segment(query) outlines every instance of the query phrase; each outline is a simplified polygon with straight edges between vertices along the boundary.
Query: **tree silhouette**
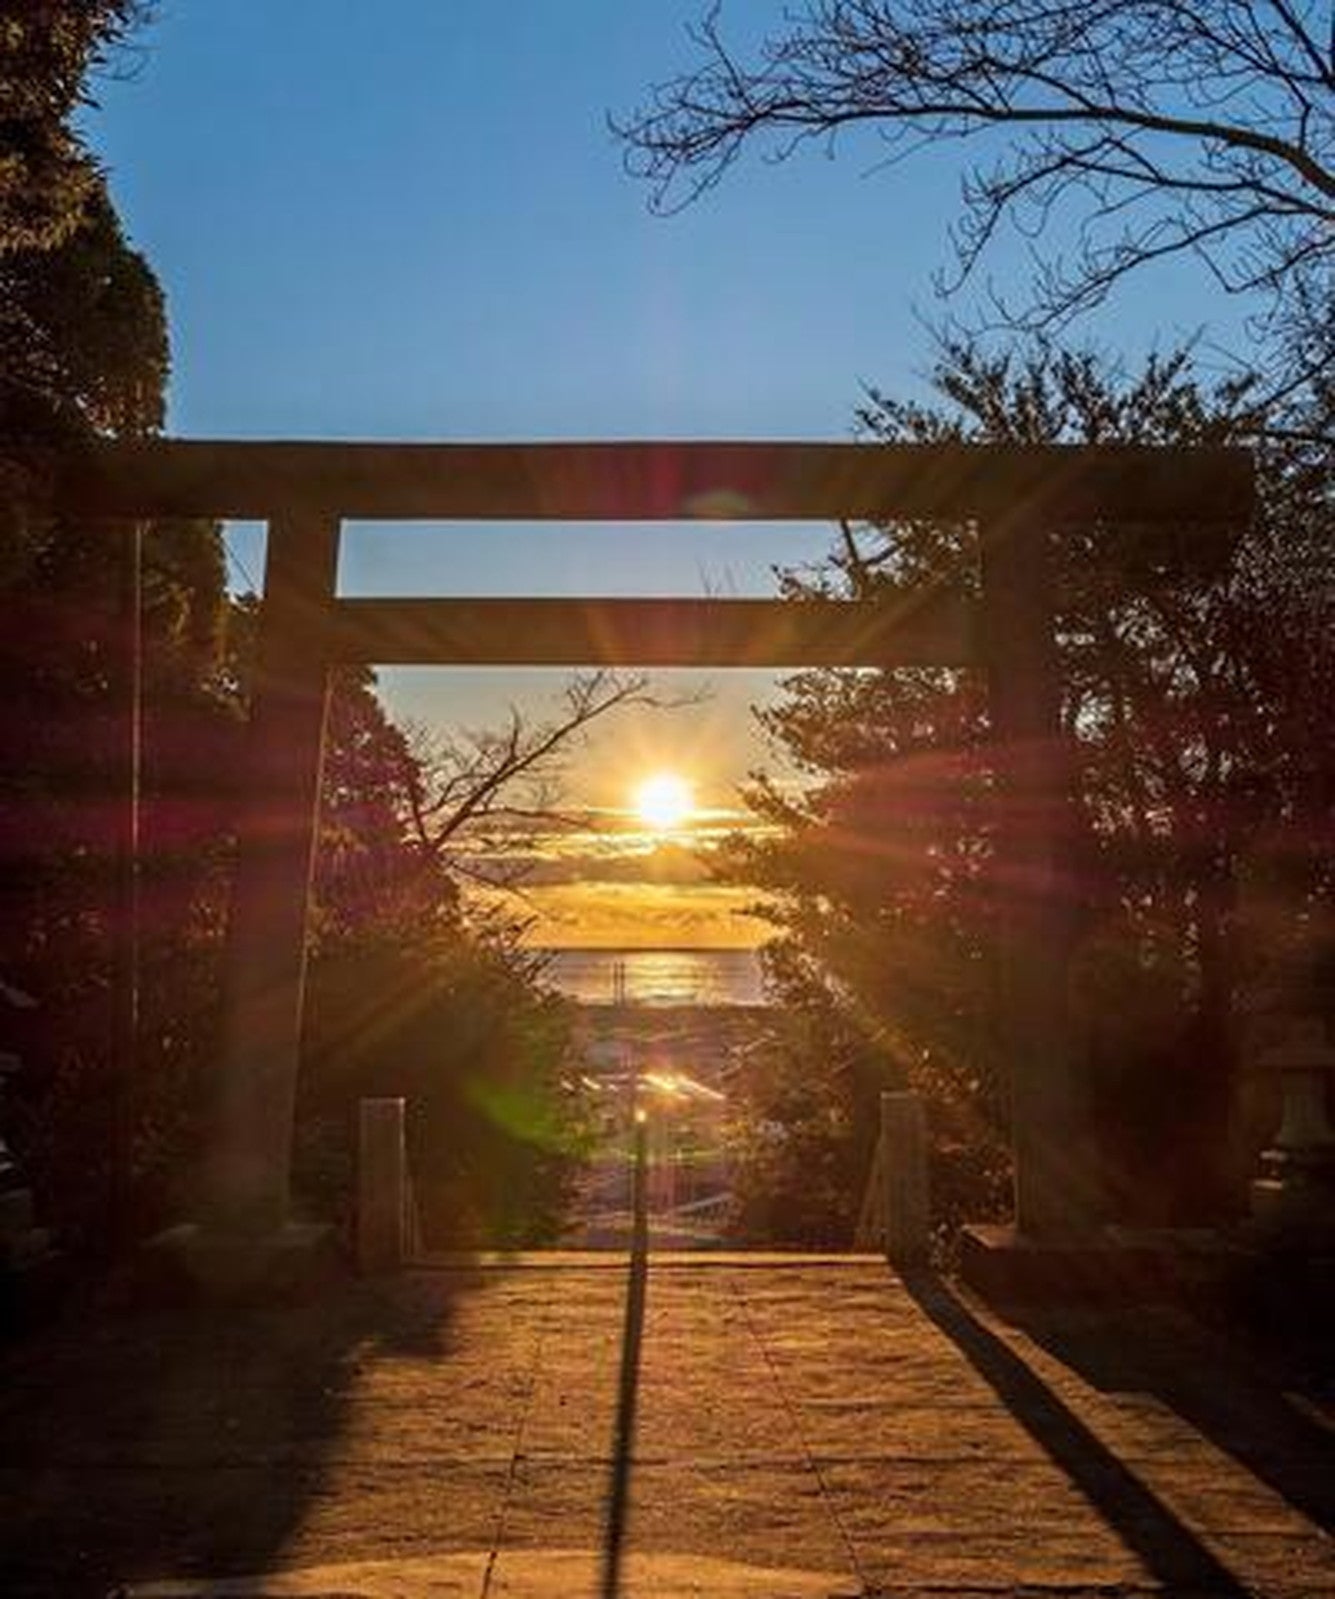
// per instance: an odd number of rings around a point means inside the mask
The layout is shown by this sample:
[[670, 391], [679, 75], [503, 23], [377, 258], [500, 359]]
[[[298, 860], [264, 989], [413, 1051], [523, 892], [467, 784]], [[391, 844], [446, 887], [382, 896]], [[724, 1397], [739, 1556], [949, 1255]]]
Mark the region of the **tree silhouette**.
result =
[[[1065, 724], [1077, 774], [1076, 929], [1071, 965], [1114, 1207], [1157, 1222], [1216, 1216], [1239, 1196], [1227, 1130], [1240, 1055], [1272, 1011], [1330, 1010], [1331, 990], [1312, 975], [1335, 948], [1334, 802], [1329, 763], [1334, 586], [1322, 449], [1288, 441], [1261, 456], [1259, 516], [1235, 541], [1090, 525], [1050, 526]], [[753, 1074], [749, 1125], [781, 1120], [783, 1085], [798, 1080], [845, 1156], [831, 1214], [855, 1213], [878, 1089], [906, 1076], [929, 1099], [939, 1191], [948, 1214], [977, 1218], [1005, 1136], [1007, 1060], [991, 1025], [997, 950], [1008, 936], [1007, 883], [992, 870], [997, 815], [984, 686], [975, 672], [934, 670], [849, 673], [814, 669], [787, 679], [785, 697], [761, 717], [777, 745], [810, 779], [803, 791], [760, 781], [751, 798], [765, 827], [733, 842], [731, 869], [760, 890], [786, 938], [770, 957], [775, 994], [803, 1017], [837, 1015], [814, 1033], [861, 1040], [857, 1048], [804, 1050], [809, 1024], [779, 1020], [772, 1066]], [[934, 376], [942, 403], [913, 405], [873, 392], [859, 413], [866, 434], [887, 441], [1227, 443], [1256, 422], [1246, 383], [1201, 386], [1181, 352], [1126, 376], [1085, 355], [989, 358], [967, 344], [946, 346]], [[847, 529], [823, 568], [790, 575], [789, 592], [887, 599], [942, 581], [968, 591], [978, 583], [975, 533], [967, 526], [919, 521]], [[757, 1214], [767, 1185], [801, 1188], [786, 1145], [749, 1138], [764, 1176], [748, 1197]]]
[[[734, 50], [725, 37], [718, 4], [692, 33], [702, 58], [694, 68], [658, 86], [641, 108], [613, 122], [631, 171], [652, 183], [655, 205], [668, 210], [715, 184], [752, 142], [781, 159], [812, 140], [824, 146], [859, 127], [876, 133], [888, 168], [949, 140], [979, 152], [964, 179], [954, 272], [942, 275], [945, 289], [968, 277], [1007, 224], [1031, 243], [1032, 291], [1026, 302], [999, 304], [1011, 324], [1052, 332], [1101, 301], [1119, 281], [1159, 260], [1187, 256], [1229, 291], [1256, 295], [1278, 354], [1278, 389], [1293, 393], [1318, 378], [1332, 356], [1332, 269], [1335, 257], [1335, 31], [1328, 6], [1306, 0], [994, 0], [811, 0], [785, 13], [783, 28], [746, 53]], [[1043, 235], [1057, 218], [1078, 223], [1073, 253], [1057, 255]]]
[[92, 103], [88, 90], [90, 76], [111, 66], [135, 29], [147, 20], [152, 7], [143, 0], [35, 0], [5, 7], [0, 23], [0, 260], [12, 250], [49, 250], [65, 241], [83, 218], [86, 203], [99, 192], [99, 170], [71, 121], [78, 107]]

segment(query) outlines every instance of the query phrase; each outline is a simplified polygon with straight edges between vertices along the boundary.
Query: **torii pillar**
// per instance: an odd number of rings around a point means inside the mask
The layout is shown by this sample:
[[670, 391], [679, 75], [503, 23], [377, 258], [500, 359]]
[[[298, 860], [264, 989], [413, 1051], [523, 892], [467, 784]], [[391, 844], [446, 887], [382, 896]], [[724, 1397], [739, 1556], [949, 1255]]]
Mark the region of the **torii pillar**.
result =
[[223, 980], [223, 1038], [219, 1073], [208, 1107], [207, 1149], [198, 1221], [165, 1235], [158, 1245], [185, 1278], [207, 1296], [269, 1298], [303, 1290], [322, 1279], [335, 1256], [328, 1228], [293, 1221], [289, 1209], [292, 1134], [301, 1040], [309, 901], [316, 847], [329, 679], [329, 628], [335, 594], [340, 526], [338, 517], [295, 509], [270, 521], [238, 818], [237, 854]]
[[1040, 512], [1021, 503], [980, 528], [983, 649], [987, 672], [995, 806], [993, 886], [1000, 966], [998, 1032], [1008, 1071], [1014, 1182], [1014, 1226], [971, 1228], [966, 1233], [963, 1266], [966, 1277], [988, 1292], [999, 1277], [1036, 1276], [1027, 1259], [1041, 1256], [1060, 1274], [1062, 1256], [1086, 1250], [1098, 1240], [1097, 1162], [1088, 1085], [1072, 1028], [1070, 969], [1080, 918], [1071, 743], [1063, 727], [1050, 535]]

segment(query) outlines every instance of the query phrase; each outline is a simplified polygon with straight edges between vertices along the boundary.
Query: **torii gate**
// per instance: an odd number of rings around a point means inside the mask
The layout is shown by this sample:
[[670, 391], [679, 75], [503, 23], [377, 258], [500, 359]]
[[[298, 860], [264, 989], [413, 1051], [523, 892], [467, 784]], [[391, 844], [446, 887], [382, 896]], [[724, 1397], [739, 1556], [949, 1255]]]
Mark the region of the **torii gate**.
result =
[[[983, 666], [988, 676], [991, 727], [1010, 825], [998, 836], [1006, 882], [1013, 886], [1002, 1034], [1010, 1062], [1017, 1231], [1036, 1242], [1076, 1239], [1091, 1226], [1091, 1151], [1083, 1084], [1069, 1035], [1065, 973], [1072, 910], [1061, 816], [1070, 798], [1060, 721], [1046, 535], [1056, 521], [1221, 526], [1245, 520], [1253, 497], [1250, 455], [1224, 448], [753, 443], [427, 444], [157, 441], [98, 445], [60, 463], [57, 508], [101, 520], [201, 516], [266, 520], [269, 540], [249, 736], [250, 790], [242, 821], [226, 961], [225, 1038], [217, 1115], [210, 1132], [201, 1241], [261, 1254], [289, 1235], [289, 1167], [302, 1016], [308, 894], [314, 855], [328, 675], [336, 663], [563, 666]], [[931, 591], [902, 604], [756, 599], [338, 599], [334, 589], [342, 518], [385, 520], [971, 520], [980, 531], [981, 600]]]

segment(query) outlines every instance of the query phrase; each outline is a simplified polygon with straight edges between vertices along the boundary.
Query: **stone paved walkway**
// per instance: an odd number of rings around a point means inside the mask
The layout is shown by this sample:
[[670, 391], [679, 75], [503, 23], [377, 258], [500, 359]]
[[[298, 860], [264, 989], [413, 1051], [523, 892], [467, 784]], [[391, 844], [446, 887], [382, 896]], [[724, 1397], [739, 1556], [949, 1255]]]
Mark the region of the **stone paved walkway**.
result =
[[[906, 1285], [873, 1260], [695, 1260], [650, 1266], [625, 1594], [788, 1596], [1015, 1592], [1335, 1595], [1335, 1431], [1320, 1403], [1270, 1385], [1199, 1331], [1164, 1314], [1054, 1319], [1020, 1332], [934, 1282]], [[595, 1593], [609, 1477], [625, 1272], [578, 1261], [414, 1274], [386, 1287], [360, 1284], [314, 1307], [197, 1319], [171, 1313], [105, 1315], [0, 1353], [0, 1591], [7, 1595], [574, 1595]]]

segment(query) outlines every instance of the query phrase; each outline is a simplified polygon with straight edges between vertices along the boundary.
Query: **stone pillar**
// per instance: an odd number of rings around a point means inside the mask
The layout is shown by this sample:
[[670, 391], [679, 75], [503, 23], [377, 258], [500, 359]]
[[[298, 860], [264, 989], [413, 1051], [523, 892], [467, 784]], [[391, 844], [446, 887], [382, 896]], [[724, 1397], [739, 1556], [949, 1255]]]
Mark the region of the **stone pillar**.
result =
[[308, 899], [314, 859], [328, 685], [327, 624], [335, 590], [339, 532], [338, 519], [300, 511], [270, 523], [255, 678], [251, 694], [245, 778], [225, 968], [223, 1055], [208, 1154], [205, 1230], [222, 1235], [259, 1239], [282, 1230], [288, 1221], [289, 1176], [303, 1003]]
[[899, 1268], [926, 1264], [930, 1235], [926, 1124], [923, 1103], [915, 1093], [888, 1090], [881, 1094], [881, 1174], [884, 1187], [885, 1250], [888, 1261]]
[[983, 618], [997, 810], [994, 880], [1001, 944], [999, 1031], [1009, 1068], [1017, 1232], [1033, 1242], [1079, 1237], [1094, 1225], [1095, 1155], [1089, 1122], [1088, 1093], [1072, 1043], [1067, 971], [1078, 923], [1070, 760], [1061, 725], [1060, 682], [1054, 632], [1054, 603], [1046, 529], [1022, 508], [982, 529]]
[[391, 1272], [401, 1269], [407, 1256], [408, 1178], [405, 1133], [405, 1101], [401, 1098], [373, 1098], [360, 1101], [357, 1160], [357, 1264], [364, 1273]]

